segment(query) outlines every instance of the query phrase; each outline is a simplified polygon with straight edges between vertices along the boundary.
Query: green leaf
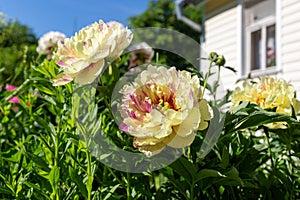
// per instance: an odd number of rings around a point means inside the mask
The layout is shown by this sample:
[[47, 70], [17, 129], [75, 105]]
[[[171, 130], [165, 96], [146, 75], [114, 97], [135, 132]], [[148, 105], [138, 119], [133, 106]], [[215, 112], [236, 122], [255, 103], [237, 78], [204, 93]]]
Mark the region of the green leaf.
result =
[[49, 168], [47, 163], [41, 158], [36, 155], [33, 154], [27, 151], [24, 152], [24, 153], [26, 157], [30, 160], [31, 160], [35, 163], [39, 165], [42, 169], [48, 172], [50, 171], [50, 168]]
[[173, 163], [169, 166], [171, 167], [180, 175], [184, 177], [188, 183], [192, 183], [194, 179], [194, 176], [197, 172], [197, 166], [194, 165], [185, 158], [183, 157], [181, 157], [178, 159]]
[[211, 169], [203, 169], [199, 171], [196, 175], [195, 183], [201, 180], [206, 178], [217, 177], [226, 177], [226, 176], [219, 172], [219, 171]]
[[53, 166], [48, 176], [48, 179], [53, 188], [57, 188], [58, 186], [58, 184], [60, 176], [60, 168], [56, 166]]
[[26, 181], [23, 181], [22, 183], [30, 188], [34, 189], [34, 192], [40, 194], [38, 195], [42, 195], [44, 198], [45, 199], [50, 199], [50, 197], [43, 192], [41, 188], [37, 185]]
[[277, 122], [293, 122], [297, 123], [297, 120], [292, 119], [290, 116], [276, 113], [274, 112], [263, 111], [265, 110], [261, 111], [256, 111], [250, 114], [239, 122], [235, 127], [235, 131], [247, 128], [259, 126], [270, 123]]
[[229, 171], [225, 173], [226, 177], [226, 178], [223, 179], [223, 184], [225, 185], [236, 186], [238, 185], [243, 186], [243, 182], [242, 180], [239, 176], [239, 171], [233, 166]]
[[42, 84], [34, 84], [37, 89], [38, 87], [38, 90], [49, 95], [55, 95], [56, 94], [55, 90], [52, 89], [51, 91], [51, 88], [43, 86]]
[[[9, 151], [2, 154], [3, 158], [3, 160], [4, 160], [12, 162], [17, 163], [20, 161], [22, 153], [21, 151], [17, 151], [17, 153], [14, 149], [13, 151], [9, 150]], [[8, 157], [9, 156], [11, 157]]]
[[221, 162], [220, 167], [224, 169], [229, 165], [229, 152], [227, 147], [225, 146], [224, 145], [222, 152]]
[[233, 72], [236, 73], [237, 73], [237, 70], [235, 68], [228, 66], [222, 66], [227, 69], [228, 69]]
[[56, 106], [56, 101], [54, 100], [55, 99], [47, 95], [45, 95], [44, 94], [43, 99], [52, 104], [55, 106]]
[[186, 197], [185, 199], [187, 199], [187, 195], [186, 192], [189, 188], [189, 186], [190, 185], [186, 184], [186, 182], [182, 181], [179, 180], [174, 178], [175, 177], [169, 174], [164, 171], [162, 171], [164, 174], [170, 181], [179, 191], [182, 195]]
[[10, 190], [3, 186], [0, 186], [0, 194], [3, 194], [1, 195], [6, 194], [13, 195], [14, 193]]
[[78, 175], [76, 170], [70, 166], [69, 167], [69, 175], [72, 181], [75, 182], [75, 183], [80, 191], [80, 193], [85, 197], [83, 198], [87, 199], [88, 195], [87, 189], [86, 188], [82, 180], [84, 180]]
[[218, 140], [224, 126], [224, 122], [225, 118], [220, 119], [220, 114], [218, 110], [214, 107], [213, 106], [213, 111], [214, 115], [213, 119], [211, 119], [206, 135], [200, 149], [200, 158], [204, 158], [211, 150], [214, 146]]
[[108, 194], [104, 197], [104, 200], [106, 200], [110, 198], [111, 196], [120, 185], [121, 184], [116, 184], [118, 185], [113, 186], [110, 190]]

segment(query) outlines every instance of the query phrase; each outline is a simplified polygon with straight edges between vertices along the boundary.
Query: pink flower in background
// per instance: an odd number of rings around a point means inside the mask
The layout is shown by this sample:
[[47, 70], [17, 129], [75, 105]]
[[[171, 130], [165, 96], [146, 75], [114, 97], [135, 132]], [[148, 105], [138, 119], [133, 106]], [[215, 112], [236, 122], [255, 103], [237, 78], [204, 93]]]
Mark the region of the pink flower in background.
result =
[[8, 100], [9, 103], [15, 103], [20, 104], [20, 99], [19, 101], [18, 97], [15, 96]]
[[[20, 104], [20, 100], [19, 99], [17, 96], [15, 96], [8, 100], [9, 103], [15, 103]], [[8, 91], [12, 91], [18, 88], [16, 87], [18, 86], [15, 86], [7, 84], [5, 87], [6, 90]]]
[[18, 87], [16, 86], [15, 86], [7, 84], [5, 87], [6, 90], [8, 91], [12, 91], [16, 89]]

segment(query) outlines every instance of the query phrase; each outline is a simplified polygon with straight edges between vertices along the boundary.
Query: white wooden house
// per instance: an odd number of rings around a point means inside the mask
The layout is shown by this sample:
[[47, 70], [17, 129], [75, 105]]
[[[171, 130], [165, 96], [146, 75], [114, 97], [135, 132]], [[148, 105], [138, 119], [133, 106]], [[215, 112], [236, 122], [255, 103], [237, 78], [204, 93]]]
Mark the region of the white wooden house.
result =
[[300, 0], [177, 0], [177, 6], [190, 4], [191, 3], [204, 5], [203, 23], [201, 29], [201, 46], [208, 52], [214, 51], [225, 56], [228, 65], [234, 67], [238, 72], [236, 75], [229, 71], [224, 70], [221, 76], [224, 89], [233, 89], [237, 80], [245, 78], [251, 73], [251, 77], [256, 77], [268, 75], [282, 77], [293, 84], [298, 92], [297, 96], [300, 97]]

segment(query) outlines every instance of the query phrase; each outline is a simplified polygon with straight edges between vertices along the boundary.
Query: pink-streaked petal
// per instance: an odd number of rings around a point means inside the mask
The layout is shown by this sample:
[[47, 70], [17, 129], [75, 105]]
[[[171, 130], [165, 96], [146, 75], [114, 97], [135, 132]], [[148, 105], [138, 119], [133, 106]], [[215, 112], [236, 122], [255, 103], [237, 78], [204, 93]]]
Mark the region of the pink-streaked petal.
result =
[[91, 83], [103, 72], [104, 68], [105, 61], [104, 60], [100, 60], [99, 62], [91, 64], [90, 66], [84, 69], [79, 72], [77, 78], [76, 76], [76, 81], [78, 84], [82, 84], [82, 85], [86, 84], [90, 84]]
[[118, 22], [114, 21], [110, 21], [106, 23], [106, 24], [108, 28], [114, 25], [118, 24]]
[[59, 86], [64, 85], [72, 81], [74, 79], [70, 76], [68, 76], [62, 73], [63, 74], [59, 74], [54, 80], [53, 78], [53, 86]]
[[57, 64], [58, 65], [62, 67], [70, 66], [68, 64], [62, 61], [58, 61]]
[[9, 103], [15, 103], [20, 104], [20, 99], [19, 101], [18, 97], [15, 96], [8, 100]]
[[126, 124], [122, 123], [119, 125], [119, 129], [125, 132], [128, 132], [129, 128]]

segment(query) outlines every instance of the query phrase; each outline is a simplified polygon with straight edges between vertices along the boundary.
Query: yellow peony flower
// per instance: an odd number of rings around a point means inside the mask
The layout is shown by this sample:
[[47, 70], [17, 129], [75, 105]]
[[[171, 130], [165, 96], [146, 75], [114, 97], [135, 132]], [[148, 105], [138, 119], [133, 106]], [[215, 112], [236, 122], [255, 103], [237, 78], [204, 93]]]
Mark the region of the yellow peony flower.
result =
[[[292, 113], [292, 105], [296, 113], [298, 113], [300, 109], [300, 105], [298, 100], [296, 100], [295, 95], [295, 90], [293, 86], [282, 79], [277, 79], [270, 77], [262, 77], [257, 83], [252, 80], [245, 80], [243, 83], [243, 88], [239, 87], [234, 90], [232, 96], [231, 102], [233, 103], [232, 109], [238, 105], [240, 101], [246, 101], [257, 104], [259, 106], [264, 109], [269, 109], [276, 108], [276, 113], [291, 115]], [[278, 128], [287, 128], [286, 124], [282, 122], [267, 124], [266, 126], [273, 129]]]
[[213, 116], [212, 109], [206, 101], [200, 98], [201, 94], [199, 79], [195, 76], [191, 76], [191, 73], [184, 71], [178, 71], [173, 67], [168, 69], [162, 66], [155, 66], [149, 65], [146, 70], [141, 72], [132, 84], [125, 85], [120, 92], [123, 96], [120, 108], [121, 116], [124, 122], [120, 125], [120, 129], [135, 137], [133, 145], [146, 155], [151, 156], [157, 154], [167, 146], [175, 148], [181, 148], [189, 146], [193, 141], [195, 137], [195, 131], [206, 129], [209, 121]]
[[132, 35], [131, 31], [123, 27], [120, 23], [116, 22], [105, 24], [101, 19], [99, 23], [95, 23], [82, 29], [71, 38], [67, 38], [62, 42], [58, 42], [58, 48], [54, 55], [54, 59], [57, 60], [57, 64], [62, 68], [63, 72], [54, 79], [54, 85], [62, 85], [72, 81], [75, 77], [78, 84], [88, 84], [92, 82], [103, 72], [105, 65], [105, 61], [111, 61], [122, 54], [123, 50], [129, 45], [132, 39]]

